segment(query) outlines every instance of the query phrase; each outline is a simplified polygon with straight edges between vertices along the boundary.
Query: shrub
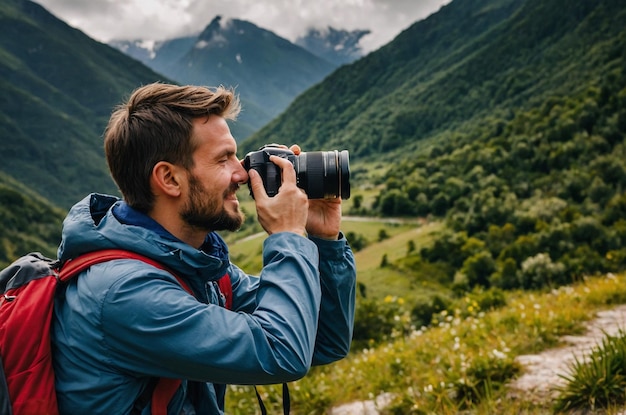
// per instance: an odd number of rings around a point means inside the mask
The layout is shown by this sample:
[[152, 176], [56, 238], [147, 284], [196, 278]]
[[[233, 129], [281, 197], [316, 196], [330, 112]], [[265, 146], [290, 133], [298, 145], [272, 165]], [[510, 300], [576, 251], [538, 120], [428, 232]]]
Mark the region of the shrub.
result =
[[369, 242], [365, 236], [361, 234], [353, 232], [354, 231], [350, 231], [346, 233], [346, 238], [349, 242], [352, 249], [357, 252], [363, 249], [367, 246]]
[[563, 386], [555, 388], [559, 395], [555, 402], [555, 410], [560, 413], [566, 411], [593, 412], [613, 406], [623, 406], [626, 402], [626, 349], [626, 334], [620, 329], [617, 336], [606, 336], [602, 341], [589, 355], [588, 359], [582, 359], [576, 358], [574, 362], [570, 367], [570, 374], [561, 376], [567, 383]]
[[511, 379], [520, 372], [520, 365], [511, 357], [504, 353], [498, 351], [494, 351], [485, 355], [479, 356], [471, 361], [469, 366], [466, 371], [465, 375], [453, 381], [454, 388], [457, 402], [463, 407], [471, 407], [485, 398], [492, 398], [492, 393], [502, 388], [509, 379]]
[[566, 270], [564, 265], [558, 262], [553, 262], [549, 255], [544, 253], [540, 253], [532, 257], [527, 258], [521, 265], [521, 278], [522, 286], [527, 289], [535, 289], [547, 286], [552, 287], [555, 281], [560, 281], [562, 280]]
[[498, 265], [498, 269], [492, 276], [490, 281], [492, 286], [498, 287], [503, 289], [508, 290], [519, 288], [520, 282], [517, 276], [518, 271], [517, 264], [513, 258], [506, 258], [502, 263]]
[[434, 314], [438, 313], [448, 308], [450, 301], [438, 295], [434, 295], [429, 301], [419, 301], [415, 303], [411, 310], [411, 317], [416, 327], [428, 326], [431, 324]]
[[353, 336], [355, 347], [361, 348], [367, 345], [374, 345], [386, 340], [407, 334], [411, 329], [411, 321], [409, 312], [405, 308], [403, 299], [395, 297], [387, 296], [383, 301], [375, 299], [360, 299], [355, 312], [355, 320]]

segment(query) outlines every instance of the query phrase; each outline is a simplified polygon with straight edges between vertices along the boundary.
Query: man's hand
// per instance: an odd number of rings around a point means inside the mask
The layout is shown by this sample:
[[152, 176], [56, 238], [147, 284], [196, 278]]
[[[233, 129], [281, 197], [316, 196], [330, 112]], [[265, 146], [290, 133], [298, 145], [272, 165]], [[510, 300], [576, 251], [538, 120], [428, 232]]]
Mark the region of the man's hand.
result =
[[297, 187], [295, 169], [289, 160], [272, 155], [269, 159], [281, 169], [281, 185], [277, 195], [269, 197], [264, 188], [262, 179], [256, 170], [252, 169], [248, 172], [256, 205], [258, 221], [266, 232], [270, 234], [281, 232], [293, 232], [302, 235], [306, 235], [306, 227], [309, 208], [309, 200], [303, 190]]
[[306, 229], [309, 235], [331, 240], [337, 240], [339, 234], [341, 222], [341, 205], [342, 201], [339, 199], [328, 199], [310, 200], [309, 204], [308, 221], [307, 219]]

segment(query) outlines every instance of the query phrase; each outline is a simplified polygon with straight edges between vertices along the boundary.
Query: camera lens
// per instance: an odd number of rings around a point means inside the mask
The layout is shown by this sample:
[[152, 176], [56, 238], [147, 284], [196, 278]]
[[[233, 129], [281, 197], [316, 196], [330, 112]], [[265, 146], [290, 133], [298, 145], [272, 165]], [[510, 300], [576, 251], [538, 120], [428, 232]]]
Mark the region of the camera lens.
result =
[[350, 198], [350, 183], [349, 154], [347, 150], [339, 151], [335, 150], [333, 151], [318, 151], [301, 153], [296, 159], [294, 165], [298, 180], [298, 186], [304, 189], [310, 199], [328, 199], [341, 197], [343, 200]]

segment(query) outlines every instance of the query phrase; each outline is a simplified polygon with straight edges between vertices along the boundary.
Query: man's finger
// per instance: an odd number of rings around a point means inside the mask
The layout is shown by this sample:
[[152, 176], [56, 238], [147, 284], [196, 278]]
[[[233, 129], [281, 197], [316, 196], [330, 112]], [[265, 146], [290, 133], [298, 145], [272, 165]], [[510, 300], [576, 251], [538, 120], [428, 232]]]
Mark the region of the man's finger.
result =
[[252, 190], [255, 200], [263, 199], [268, 198], [268, 196], [265, 190], [262, 179], [259, 173], [255, 169], [250, 169], [248, 173], [251, 186]]
[[284, 184], [286, 183], [295, 185], [297, 183], [296, 179], [295, 170], [291, 162], [285, 158], [280, 157], [272, 155], [270, 157], [270, 161], [274, 162], [281, 170], [282, 183]]

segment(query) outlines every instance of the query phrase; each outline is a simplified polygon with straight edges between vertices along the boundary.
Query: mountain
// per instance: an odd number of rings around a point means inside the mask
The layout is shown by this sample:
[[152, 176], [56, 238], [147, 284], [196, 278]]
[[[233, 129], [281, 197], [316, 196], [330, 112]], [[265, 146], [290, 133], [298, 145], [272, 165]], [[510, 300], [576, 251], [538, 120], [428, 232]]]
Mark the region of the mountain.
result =
[[199, 35], [173, 39], [152, 44], [143, 41], [114, 41], [111, 45], [140, 60], [154, 70], [184, 84], [223, 85], [236, 88], [243, 102], [243, 111], [235, 127], [238, 139], [244, 138], [261, 127], [285, 109], [296, 96], [312, 85], [320, 81], [337, 66], [278, 36], [249, 22], [236, 19], [223, 19], [217, 15]]
[[58, 19], [38, 4], [25, 0], [4, 0], [0, 5], [0, 122], [0, 170], [26, 185], [58, 206], [67, 207], [92, 191], [116, 193], [116, 188], [107, 171], [103, 155], [101, 135], [113, 107], [139, 85], [167, 79], [120, 52], [104, 44], [97, 42]]
[[500, 109], [529, 108], [539, 104], [551, 94], [570, 94], [581, 90], [604, 74], [605, 62], [588, 62], [589, 54], [620, 32], [621, 28], [611, 18], [605, 33], [594, 30], [594, 15], [606, 8], [618, 8], [619, 2], [598, 2], [598, 10], [593, 6], [597, 2], [583, 1], [561, 13], [555, 9], [563, 5], [562, 1], [552, 0], [542, 5], [530, 0], [466, 0], [453, 2], [423, 21], [419, 21], [398, 35], [393, 41], [355, 63], [340, 68], [300, 97], [282, 114], [244, 144], [248, 148], [254, 148], [274, 137], [291, 137], [310, 148], [329, 146], [350, 148], [355, 155], [370, 156], [400, 149], [443, 131], [456, 130], [465, 123], [487, 117]]
[[507, 20], [513, 18], [526, 2], [522, 0], [466, 0], [445, 6], [425, 20], [416, 23], [401, 33], [390, 43], [353, 64], [342, 67], [298, 98], [285, 112], [252, 138], [248, 147], [254, 147], [271, 137], [297, 137], [300, 143], [316, 147], [322, 144], [349, 148], [358, 156], [393, 150], [424, 137], [440, 128], [450, 128], [450, 121], [460, 122], [489, 107], [492, 99], [491, 91], [485, 91], [485, 81], [490, 80], [499, 86], [492, 74], [499, 69], [502, 77], [513, 76], [524, 67], [500, 57], [496, 52], [508, 53], [518, 60], [516, 44], [527, 37], [513, 37], [507, 33], [515, 28], [507, 25]]
[[360, 39], [372, 32], [369, 30], [358, 30], [348, 31], [335, 29], [330, 26], [323, 30], [312, 28], [303, 36], [296, 39], [295, 44], [300, 46], [314, 54], [338, 66], [350, 63], [362, 57], [364, 54], [359, 44]]

